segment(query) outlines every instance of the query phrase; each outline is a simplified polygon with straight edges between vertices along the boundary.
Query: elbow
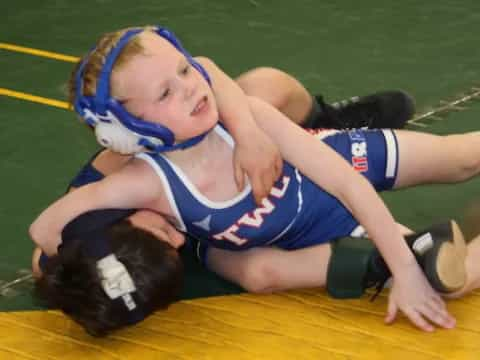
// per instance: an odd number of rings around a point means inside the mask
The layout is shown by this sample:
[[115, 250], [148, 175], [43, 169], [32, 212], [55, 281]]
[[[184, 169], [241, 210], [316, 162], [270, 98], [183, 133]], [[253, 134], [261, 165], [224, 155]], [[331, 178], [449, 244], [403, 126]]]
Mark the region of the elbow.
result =
[[36, 222], [34, 222], [29, 226], [28, 233], [30, 238], [37, 246], [41, 247], [40, 236], [39, 232], [38, 227], [36, 224]]
[[36, 247], [32, 255], [32, 274], [35, 279], [39, 279], [41, 278], [43, 274], [39, 264], [40, 260], [40, 257], [42, 252], [40, 248], [38, 247]]
[[29, 236], [36, 246], [41, 249], [48, 255], [52, 255], [56, 253], [56, 246], [52, 246], [46, 236], [46, 234], [42, 233], [40, 226], [37, 224], [37, 220], [30, 225], [28, 232]]

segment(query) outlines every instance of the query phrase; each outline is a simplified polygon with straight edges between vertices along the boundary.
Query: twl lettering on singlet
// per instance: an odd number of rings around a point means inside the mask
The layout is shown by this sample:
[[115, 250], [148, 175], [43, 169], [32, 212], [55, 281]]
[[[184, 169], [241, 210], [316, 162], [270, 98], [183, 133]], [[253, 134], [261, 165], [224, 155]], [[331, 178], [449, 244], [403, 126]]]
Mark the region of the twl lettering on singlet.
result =
[[[251, 227], [258, 228], [262, 226], [266, 216], [272, 213], [275, 209], [275, 204], [268, 196], [262, 200], [262, 205], [254, 209], [254, 210], [243, 215], [233, 224], [224, 231], [212, 236], [217, 240], [225, 240], [230, 241], [240, 246], [249, 240], [238, 235], [238, 231], [242, 229], [242, 227]], [[283, 176], [280, 188], [273, 186], [269, 194], [274, 198], [280, 199], [284, 196], [290, 182], [290, 176]]]

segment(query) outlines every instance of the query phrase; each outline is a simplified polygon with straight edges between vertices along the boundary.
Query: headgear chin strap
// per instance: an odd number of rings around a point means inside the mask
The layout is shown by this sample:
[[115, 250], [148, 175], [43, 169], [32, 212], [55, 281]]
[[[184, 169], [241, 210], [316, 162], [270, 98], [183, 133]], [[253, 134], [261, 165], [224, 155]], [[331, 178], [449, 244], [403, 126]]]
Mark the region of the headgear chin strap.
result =
[[[144, 151], [153, 152], [163, 152], [186, 148], [195, 145], [204, 138], [207, 132], [183, 142], [175, 144], [175, 137], [172, 131], [166, 127], [159, 124], [148, 122], [138, 118], [130, 113], [115, 99], [110, 96], [110, 78], [115, 61], [132, 37], [142, 32], [143, 28], [127, 30], [107, 55], [99, 76], [97, 83], [96, 91], [94, 96], [83, 96], [83, 79], [86, 65], [88, 61], [88, 56], [84, 59], [75, 75], [76, 96], [74, 104], [74, 109], [95, 131], [98, 142], [103, 146], [123, 154], [131, 154]], [[207, 72], [182, 46], [180, 42], [171, 31], [157, 26], [154, 30], [158, 35], [165, 39], [184, 55], [189, 62], [206, 80], [210, 84], [211, 82]]]

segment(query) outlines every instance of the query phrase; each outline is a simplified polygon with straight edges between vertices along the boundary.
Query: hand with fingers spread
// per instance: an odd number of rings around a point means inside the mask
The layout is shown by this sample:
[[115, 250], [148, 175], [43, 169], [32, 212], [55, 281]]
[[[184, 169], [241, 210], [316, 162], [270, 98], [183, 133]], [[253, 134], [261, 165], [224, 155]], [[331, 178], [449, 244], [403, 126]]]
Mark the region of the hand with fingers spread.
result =
[[268, 196], [274, 183], [279, 177], [282, 171], [283, 163], [279, 150], [270, 138], [261, 130], [257, 127], [248, 130], [248, 134], [243, 134], [240, 141], [237, 142], [234, 153], [234, 169], [235, 179], [237, 186], [240, 191], [245, 187], [245, 173], [249, 177], [256, 203], [261, 204], [262, 199]]
[[401, 275], [394, 277], [393, 286], [389, 296], [388, 311], [384, 321], [389, 324], [394, 322], [399, 309], [419, 328], [425, 331], [430, 332], [434, 331], [436, 325], [448, 329], [455, 327], [456, 321], [454, 317], [449, 313], [443, 300], [439, 294], [432, 288], [416, 262], [406, 266]]

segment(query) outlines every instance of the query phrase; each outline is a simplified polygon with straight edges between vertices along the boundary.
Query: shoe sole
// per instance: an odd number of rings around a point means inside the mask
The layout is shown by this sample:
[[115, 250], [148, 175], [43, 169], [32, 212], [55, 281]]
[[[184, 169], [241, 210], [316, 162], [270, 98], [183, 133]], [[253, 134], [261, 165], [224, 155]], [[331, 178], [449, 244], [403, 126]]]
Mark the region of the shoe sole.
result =
[[459, 290], [465, 285], [467, 277], [466, 270], [465, 261], [467, 253], [467, 249], [464, 235], [456, 222], [451, 219], [449, 223], [450, 227], [448, 233], [440, 234], [439, 237], [444, 238], [439, 241], [438, 248], [433, 253], [430, 261], [427, 260], [427, 268], [436, 283], [434, 287], [443, 292], [451, 292]]

